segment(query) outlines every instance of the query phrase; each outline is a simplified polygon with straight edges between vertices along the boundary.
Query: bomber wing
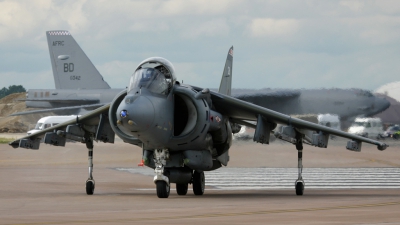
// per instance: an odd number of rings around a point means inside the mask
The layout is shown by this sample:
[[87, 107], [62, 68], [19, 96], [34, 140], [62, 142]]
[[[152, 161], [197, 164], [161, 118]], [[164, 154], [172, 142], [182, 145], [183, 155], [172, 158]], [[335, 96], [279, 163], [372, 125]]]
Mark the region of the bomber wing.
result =
[[361, 142], [365, 142], [370, 144], [377, 145], [379, 150], [384, 150], [388, 146], [384, 143], [374, 140], [327, 127], [299, 119], [250, 103], [228, 96], [213, 92], [211, 92], [211, 96], [213, 104], [217, 111], [229, 117], [232, 122], [239, 124], [251, 126], [251, 124], [245, 121], [257, 121], [257, 125], [253, 125], [256, 130], [254, 140], [263, 143], [268, 143], [269, 135], [276, 126], [276, 124], [283, 124], [282, 130], [274, 133], [278, 138], [291, 142], [295, 144], [297, 139], [301, 138], [306, 143], [320, 147], [327, 147], [328, 138], [330, 134], [350, 139], [347, 145], [347, 149], [355, 151], [361, 151]]
[[99, 99], [94, 99], [86, 98], [88, 99], [82, 98], [67, 98], [63, 99], [45, 98], [38, 98], [36, 99], [17, 99], [17, 101], [29, 101], [42, 102], [61, 103], [72, 103], [76, 104], [77, 102], [80, 104], [91, 104], [98, 103], [99, 101]]
[[[41, 113], [52, 112], [64, 112], [65, 110], [78, 109], [92, 110], [102, 106], [106, 105], [106, 103], [98, 103], [94, 104], [82, 105], [75, 106], [63, 107], [46, 109], [34, 110], [19, 112], [11, 114], [10, 116], [15, 116], [24, 115]], [[108, 103], [107, 105], [109, 105]]]

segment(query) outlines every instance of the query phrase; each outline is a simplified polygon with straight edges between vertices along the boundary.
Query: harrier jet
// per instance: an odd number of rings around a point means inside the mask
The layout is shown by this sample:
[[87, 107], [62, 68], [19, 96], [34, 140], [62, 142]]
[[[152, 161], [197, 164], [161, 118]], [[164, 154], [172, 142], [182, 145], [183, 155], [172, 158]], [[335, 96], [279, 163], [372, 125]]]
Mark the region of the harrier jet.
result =
[[[227, 165], [229, 160], [229, 150], [232, 143], [232, 134], [239, 132], [241, 125], [255, 127], [254, 141], [263, 144], [269, 144], [269, 138], [271, 134], [278, 138], [293, 143], [297, 150], [298, 160], [298, 175], [295, 185], [296, 195], [303, 195], [304, 183], [302, 176], [302, 153], [304, 144], [321, 148], [328, 148], [329, 134], [349, 139], [346, 146], [348, 150], [359, 152], [363, 142], [377, 146], [378, 150], [383, 150], [387, 147], [385, 143], [337, 130], [289, 116], [230, 96], [231, 90], [233, 47], [229, 49], [218, 93], [211, 91], [207, 88], [185, 85], [178, 82], [172, 62], [160, 57], [149, 58], [140, 63], [131, 77], [127, 89], [123, 90], [109, 103], [77, 118], [11, 142], [10, 145], [15, 148], [39, 149], [42, 137], [44, 143], [56, 146], [65, 146], [67, 138], [85, 144], [88, 150], [89, 174], [86, 183], [86, 193], [91, 196], [94, 192], [95, 182], [93, 175], [93, 155], [94, 141], [101, 141], [107, 143], [114, 143], [115, 135], [119, 136], [125, 143], [138, 146], [143, 149], [136, 154], [141, 154], [145, 165], [155, 170], [154, 182], [156, 186], [156, 193], [159, 198], [168, 198], [171, 184], [175, 182], [178, 195], [186, 195], [190, 183], [195, 195], [203, 195], [205, 188], [205, 178], [204, 171], [212, 171]], [[273, 131], [278, 124], [282, 125], [278, 131]]]

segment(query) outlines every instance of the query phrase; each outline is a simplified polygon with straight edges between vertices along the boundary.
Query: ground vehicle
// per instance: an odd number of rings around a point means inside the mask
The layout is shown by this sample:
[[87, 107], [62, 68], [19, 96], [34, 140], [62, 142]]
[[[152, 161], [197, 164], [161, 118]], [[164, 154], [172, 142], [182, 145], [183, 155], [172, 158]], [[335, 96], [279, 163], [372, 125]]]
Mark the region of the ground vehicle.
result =
[[399, 133], [400, 129], [400, 126], [398, 125], [394, 125], [389, 127], [388, 127], [385, 132], [384, 132], [382, 136], [385, 138], [393, 138], [398, 139], [400, 137]]
[[333, 128], [339, 130], [341, 130], [340, 119], [339, 121], [339, 116], [334, 114], [319, 114], [317, 118], [318, 122], [318, 124]]
[[356, 134], [364, 137], [379, 138], [380, 138], [382, 133], [383, 133], [383, 129], [382, 122], [380, 118], [356, 118], [355, 121], [349, 129], [348, 132], [352, 134]]
[[75, 118], [79, 116], [75, 115], [71, 115], [69, 116], [49, 116], [39, 119], [34, 129], [28, 131], [27, 134], [30, 135], [37, 132], [42, 130], [56, 125], [60, 123], [62, 123]]

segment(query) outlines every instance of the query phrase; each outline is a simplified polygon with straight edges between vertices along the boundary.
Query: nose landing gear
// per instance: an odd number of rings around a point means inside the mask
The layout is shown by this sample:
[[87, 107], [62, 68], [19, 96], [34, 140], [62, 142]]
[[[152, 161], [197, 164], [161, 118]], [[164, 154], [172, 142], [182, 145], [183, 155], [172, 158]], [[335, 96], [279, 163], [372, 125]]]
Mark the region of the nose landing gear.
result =
[[153, 155], [156, 168], [155, 169], [154, 183], [156, 184], [156, 188], [157, 196], [160, 198], [168, 198], [170, 193], [170, 184], [169, 179], [164, 173], [164, 168], [166, 164], [166, 160], [169, 159], [169, 153], [167, 149], [155, 149]]

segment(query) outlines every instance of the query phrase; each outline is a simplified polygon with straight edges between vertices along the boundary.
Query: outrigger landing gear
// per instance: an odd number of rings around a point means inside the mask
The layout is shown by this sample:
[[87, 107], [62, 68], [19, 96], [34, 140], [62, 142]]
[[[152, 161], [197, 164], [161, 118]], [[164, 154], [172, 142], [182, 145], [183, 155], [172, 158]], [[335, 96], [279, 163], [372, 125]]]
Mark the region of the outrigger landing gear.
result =
[[156, 185], [157, 196], [160, 198], [168, 198], [170, 193], [170, 185], [169, 178], [164, 173], [164, 168], [166, 164], [166, 160], [169, 159], [169, 153], [167, 149], [155, 149], [153, 154], [155, 165], [155, 175], [153, 180]]
[[89, 176], [86, 182], [86, 193], [89, 195], [93, 195], [95, 187], [95, 182], [93, 178], [92, 171], [93, 173], [93, 139], [91, 138], [87, 138], [86, 142], [86, 146], [88, 150], [88, 156], [89, 172]]
[[296, 140], [296, 148], [298, 151], [298, 178], [295, 183], [296, 196], [297, 195], [303, 195], [304, 191], [304, 187], [305, 185], [304, 181], [302, 177], [302, 167], [303, 169], [302, 160], [302, 153], [303, 147], [302, 138], [298, 133]]

